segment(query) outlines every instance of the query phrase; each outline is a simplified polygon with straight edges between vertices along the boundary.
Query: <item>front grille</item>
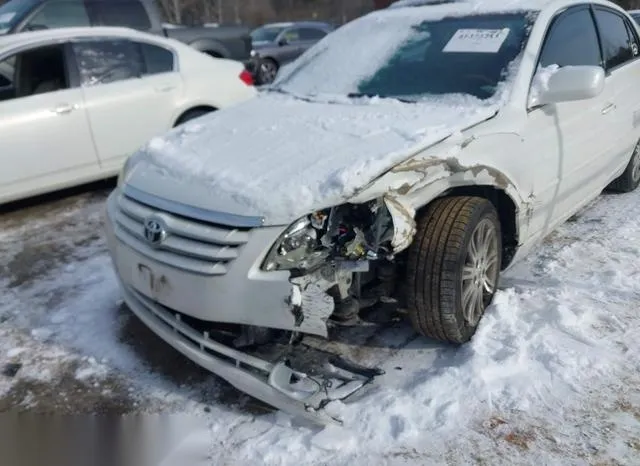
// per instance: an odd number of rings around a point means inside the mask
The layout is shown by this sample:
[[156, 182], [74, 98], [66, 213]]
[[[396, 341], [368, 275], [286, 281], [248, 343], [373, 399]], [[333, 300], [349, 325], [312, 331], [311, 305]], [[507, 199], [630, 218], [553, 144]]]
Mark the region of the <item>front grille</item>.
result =
[[[248, 242], [251, 228], [235, 228], [191, 219], [149, 206], [124, 195], [119, 198], [115, 218], [115, 234], [123, 242], [138, 252], [155, 260], [177, 268], [205, 275], [225, 275], [230, 263], [239, 256], [241, 247]], [[144, 221], [151, 216], [162, 219], [166, 227], [166, 238], [155, 247], [146, 241]]]

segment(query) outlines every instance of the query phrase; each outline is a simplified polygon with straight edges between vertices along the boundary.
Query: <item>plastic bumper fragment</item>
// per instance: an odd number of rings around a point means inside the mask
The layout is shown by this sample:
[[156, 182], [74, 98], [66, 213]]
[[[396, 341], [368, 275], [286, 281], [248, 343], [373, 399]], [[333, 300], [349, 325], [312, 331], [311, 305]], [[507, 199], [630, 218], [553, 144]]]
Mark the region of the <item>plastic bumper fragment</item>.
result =
[[361, 389], [372, 381], [375, 376], [382, 374], [380, 370], [362, 367], [335, 357], [327, 359], [313, 370], [313, 374], [306, 373], [291, 367], [288, 360], [267, 361], [223, 345], [210, 338], [206, 332], [201, 333], [180, 319], [180, 315], [171, 311], [132, 289], [123, 286], [124, 299], [132, 311], [142, 322], [167, 343], [191, 360], [221, 377], [238, 389], [293, 416], [320, 424], [342, 423], [339, 419], [333, 418], [322, 409], [328, 403], [335, 400], [343, 400]]

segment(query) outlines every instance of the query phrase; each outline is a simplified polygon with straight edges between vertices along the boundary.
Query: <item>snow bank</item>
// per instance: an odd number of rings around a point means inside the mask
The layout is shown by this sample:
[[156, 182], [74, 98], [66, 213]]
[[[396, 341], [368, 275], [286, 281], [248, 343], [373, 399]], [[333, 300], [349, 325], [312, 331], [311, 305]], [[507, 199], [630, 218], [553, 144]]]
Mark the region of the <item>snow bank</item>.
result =
[[[616, 458], [625, 464], [638, 456], [633, 443], [621, 441], [617, 435], [633, 438], [640, 429], [640, 422], [629, 417], [609, 418], [603, 407], [615, 412], [618, 401], [611, 399], [611, 387], [629, 387], [628, 376], [638, 383], [640, 326], [636, 305], [640, 296], [640, 214], [640, 192], [626, 197], [613, 196], [602, 201], [575, 224], [565, 226], [553, 241], [503, 277], [501, 288], [471, 344], [456, 349], [417, 339], [383, 364], [387, 374], [381, 378], [379, 390], [350, 404], [334, 403], [326, 408], [342, 416], [345, 425], [318, 430], [289, 426], [282, 422], [256, 428], [256, 436], [219, 460], [240, 464], [260, 460], [272, 464], [364, 464], [371, 461], [393, 463], [400, 457], [412, 464], [438, 464], [454, 450], [462, 464], [475, 459], [477, 450], [483, 450], [482, 458], [494, 458], [497, 450], [501, 450], [501, 461], [488, 464], [580, 464], [588, 458]], [[520, 439], [514, 426], [519, 424], [525, 430]], [[522, 442], [520, 449], [509, 448], [510, 442]], [[630, 391], [637, 394], [637, 384]], [[544, 451], [540, 448], [549, 439]]]

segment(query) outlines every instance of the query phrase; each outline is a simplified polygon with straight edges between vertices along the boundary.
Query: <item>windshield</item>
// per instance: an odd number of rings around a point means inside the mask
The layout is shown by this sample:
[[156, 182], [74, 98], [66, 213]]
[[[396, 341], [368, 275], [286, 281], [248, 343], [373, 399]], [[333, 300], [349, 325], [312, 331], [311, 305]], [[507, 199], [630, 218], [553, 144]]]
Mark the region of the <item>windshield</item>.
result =
[[31, 11], [33, 7], [41, 2], [41, 0], [12, 0], [0, 7], [0, 34], [5, 33], [12, 29], [14, 25], [21, 21], [23, 17]]
[[339, 29], [308, 51], [290, 66], [283, 70], [272, 86], [274, 90], [305, 96], [374, 96], [394, 98], [401, 100], [416, 101], [436, 95], [451, 94], [467, 94], [483, 100], [492, 97], [506, 77], [509, 66], [520, 54], [525, 44], [535, 15], [531, 13], [498, 13], [426, 19], [405, 14], [371, 15]]
[[251, 32], [252, 42], [275, 42], [276, 38], [285, 28], [284, 26], [263, 26], [256, 29]]

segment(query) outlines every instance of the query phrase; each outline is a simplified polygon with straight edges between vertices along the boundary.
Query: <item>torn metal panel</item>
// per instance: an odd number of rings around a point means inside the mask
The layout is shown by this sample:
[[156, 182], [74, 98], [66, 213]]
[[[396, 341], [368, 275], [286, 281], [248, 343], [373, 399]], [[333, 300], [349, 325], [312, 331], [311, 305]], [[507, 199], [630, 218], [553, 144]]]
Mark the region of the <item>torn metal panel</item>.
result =
[[391, 243], [395, 254], [409, 247], [416, 232], [415, 211], [411, 206], [403, 204], [400, 199], [392, 196], [385, 196], [385, 204], [392, 217], [393, 222], [393, 237]]
[[333, 280], [327, 280], [320, 272], [312, 274], [294, 278], [290, 280], [292, 284], [292, 289], [290, 299], [291, 310], [295, 319], [295, 327], [300, 327], [303, 322], [309, 327], [317, 329], [319, 334], [326, 337], [327, 333], [326, 323], [328, 319], [334, 311], [334, 299], [326, 292], [336, 284], [335, 275]]

